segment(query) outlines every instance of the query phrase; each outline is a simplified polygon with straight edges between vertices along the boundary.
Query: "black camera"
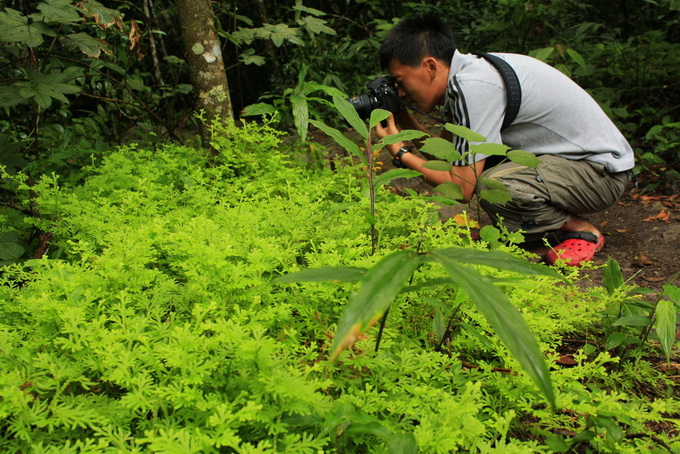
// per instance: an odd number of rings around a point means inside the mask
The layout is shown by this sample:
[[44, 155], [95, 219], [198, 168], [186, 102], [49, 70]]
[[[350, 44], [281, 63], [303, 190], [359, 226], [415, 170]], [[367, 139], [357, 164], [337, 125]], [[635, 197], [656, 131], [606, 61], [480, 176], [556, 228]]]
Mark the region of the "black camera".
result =
[[395, 83], [393, 78], [387, 75], [383, 75], [369, 82], [367, 86], [369, 93], [347, 99], [354, 107], [359, 115], [363, 119], [368, 119], [372, 111], [379, 108], [384, 109], [396, 114], [401, 110], [401, 103], [398, 97]]

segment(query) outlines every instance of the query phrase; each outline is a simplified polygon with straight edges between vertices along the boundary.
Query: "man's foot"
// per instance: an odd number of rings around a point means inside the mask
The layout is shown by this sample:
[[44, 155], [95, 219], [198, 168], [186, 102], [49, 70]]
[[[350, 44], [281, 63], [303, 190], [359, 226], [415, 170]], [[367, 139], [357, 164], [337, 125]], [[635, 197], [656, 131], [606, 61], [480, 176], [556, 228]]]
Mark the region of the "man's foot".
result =
[[547, 252], [546, 261], [549, 264], [553, 264], [559, 259], [564, 260], [567, 266], [579, 266], [584, 262], [592, 260], [595, 254], [603, 248], [604, 244], [604, 236], [600, 235], [599, 237], [590, 232], [565, 232], [563, 241], [552, 249]]
[[559, 259], [563, 259], [568, 266], [579, 266], [584, 262], [592, 260], [595, 254], [603, 248], [604, 244], [604, 237], [601, 232], [590, 223], [578, 217], [571, 217], [560, 230], [561, 242], [546, 253], [546, 263], [553, 264]]

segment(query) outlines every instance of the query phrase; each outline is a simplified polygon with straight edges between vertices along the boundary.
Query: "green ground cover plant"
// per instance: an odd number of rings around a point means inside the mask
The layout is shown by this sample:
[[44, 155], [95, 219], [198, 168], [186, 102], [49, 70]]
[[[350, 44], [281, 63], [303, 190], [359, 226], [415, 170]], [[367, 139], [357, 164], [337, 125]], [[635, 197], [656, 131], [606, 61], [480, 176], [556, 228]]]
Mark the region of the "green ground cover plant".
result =
[[[20, 174], [2, 174], [16, 193], [31, 191], [38, 216], [27, 221], [55, 235], [45, 258], [8, 261], [0, 270], [0, 450], [7, 452], [296, 452], [406, 452], [673, 452], [680, 449], [677, 420], [680, 408], [671, 379], [653, 367], [645, 354], [653, 348], [647, 340], [624, 360], [604, 344], [612, 328], [601, 316], [625, 296], [626, 305], [645, 295], [635, 295], [614, 276], [610, 288], [578, 286], [578, 270], [561, 270], [564, 283], [542, 274], [530, 276], [479, 263], [466, 264], [490, 283], [521, 315], [545, 358], [554, 392], [555, 408], [550, 406], [463, 286], [456, 285], [446, 267], [425, 261], [413, 270], [413, 279], [394, 300], [376, 352], [377, 327], [367, 331], [330, 361], [341, 315], [361, 287], [351, 280], [396, 253], [458, 249], [474, 256], [489, 251], [519, 260], [527, 257], [501, 230], [493, 243], [471, 241], [467, 227], [439, 219], [435, 206], [423, 197], [398, 197], [381, 184], [374, 187], [374, 217], [366, 222], [371, 207], [365, 170], [351, 158], [333, 170], [308, 165], [303, 152], [283, 147], [280, 134], [269, 127], [249, 123], [241, 127], [215, 124], [212, 144], [218, 155], [172, 143], [154, 150], [127, 145], [105, 154], [100, 163], [84, 168], [82, 178], [66, 181], [50, 175], [29, 186]], [[291, 273], [320, 268], [346, 270], [332, 282], [274, 282]], [[574, 365], [560, 362], [566, 336], [588, 340], [572, 352]], [[670, 283], [662, 305], [678, 310], [677, 291]], [[638, 392], [637, 382], [645, 382], [652, 395]]]

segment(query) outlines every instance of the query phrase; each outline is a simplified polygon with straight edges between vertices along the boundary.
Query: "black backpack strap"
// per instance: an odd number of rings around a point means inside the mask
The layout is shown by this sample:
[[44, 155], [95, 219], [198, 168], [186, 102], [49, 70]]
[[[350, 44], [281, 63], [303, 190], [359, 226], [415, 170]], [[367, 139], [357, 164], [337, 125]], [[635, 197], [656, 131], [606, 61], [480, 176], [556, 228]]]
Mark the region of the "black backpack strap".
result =
[[474, 52], [472, 53], [484, 58], [492, 64], [499, 72], [504, 80], [506, 91], [506, 110], [504, 120], [501, 129], [504, 129], [512, 124], [515, 119], [520, 107], [522, 95], [519, 80], [515, 72], [509, 64], [504, 60], [496, 56], [482, 52]]

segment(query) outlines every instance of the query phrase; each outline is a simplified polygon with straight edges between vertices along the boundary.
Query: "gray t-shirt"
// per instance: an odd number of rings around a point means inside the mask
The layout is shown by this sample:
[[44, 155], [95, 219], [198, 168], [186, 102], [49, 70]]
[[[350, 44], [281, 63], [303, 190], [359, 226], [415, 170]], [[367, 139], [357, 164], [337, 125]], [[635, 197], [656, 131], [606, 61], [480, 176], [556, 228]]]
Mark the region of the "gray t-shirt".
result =
[[[465, 126], [483, 135], [491, 143], [502, 143], [515, 149], [521, 149], [538, 155], [551, 154], [574, 160], [584, 159], [602, 164], [611, 173], [629, 170], [634, 167], [634, 152], [623, 135], [589, 94], [560, 71], [532, 57], [517, 54], [493, 53], [508, 62], [517, 74], [521, 85], [522, 97], [520, 109], [513, 124], [501, 131], [506, 105], [504, 81], [496, 69], [487, 61], [475, 55], [460, 53], [456, 50], [451, 63], [445, 108], [455, 124]], [[460, 152], [468, 152], [468, 143], [464, 140], [454, 136], [454, 143]], [[476, 160], [485, 159], [484, 155], [476, 154]], [[466, 162], [456, 162], [462, 166]]]

